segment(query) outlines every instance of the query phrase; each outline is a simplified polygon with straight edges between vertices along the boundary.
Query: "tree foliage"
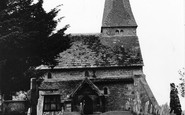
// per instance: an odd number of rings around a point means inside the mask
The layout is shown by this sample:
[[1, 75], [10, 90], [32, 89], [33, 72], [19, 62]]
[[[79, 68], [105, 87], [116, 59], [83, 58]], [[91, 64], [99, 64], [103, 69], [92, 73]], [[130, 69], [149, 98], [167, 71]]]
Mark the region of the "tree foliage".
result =
[[[8, 2], [3, 2], [4, 6], [0, 8], [0, 61], [6, 61], [3, 67], [2, 78], [3, 82], [2, 87], [4, 88], [3, 91], [7, 91], [18, 90], [28, 89], [29, 85], [29, 77], [27, 73], [30, 73], [30, 70], [35, 70], [36, 67], [40, 65], [47, 65], [52, 67], [58, 64], [58, 61], [55, 59], [60, 55], [58, 54], [66, 49], [70, 46], [68, 36], [64, 33], [68, 26], [65, 27], [55, 32], [53, 32], [56, 28], [58, 21], [54, 19], [57, 15], [59, 11], [56, 7], [49, 12], [46, 12], [43, 8], [43, 1], [39, 0], [37, 3], [33, 3], [33, 0], [12, 0]], [[5, 1], [7, 0], [2, 0]]]
[[180, 90], [181, 96], [184, 97], [185, 97], [185, 68], [182, 68], [184, 69], [179, 71], [180, 79], [180, 85], [179, 83], [178, 87]]

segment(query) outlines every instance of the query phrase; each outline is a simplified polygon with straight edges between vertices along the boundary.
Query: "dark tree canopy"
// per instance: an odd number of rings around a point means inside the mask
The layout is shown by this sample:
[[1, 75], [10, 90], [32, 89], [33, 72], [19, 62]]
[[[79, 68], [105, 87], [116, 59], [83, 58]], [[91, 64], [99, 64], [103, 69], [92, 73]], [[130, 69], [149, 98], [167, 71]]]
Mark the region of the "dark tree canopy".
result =
[[29, 76], [25, 73], [30, 73], [30, 70], [34, 70], [37, 66], [42, 65], [47, 65], [52, 67], [58, 64], [58, 62], [56, 59], [59, 55], [59, 53], [65, 50], [70, 47], [68, 36], [64, 33], [68, 26], [65, 27], [55, 32], [53, 32], [56, 28], [58, 21], [54, 19], [59, 11], [56, 7], [49, 12], [46, 12], [43, 8], [43, 1], [41, 0], [34, 4], [32, 0], [13, 0], [7, 3], [6, 0], [3, 0], [4, 5], [1, 5], [0, 12], [0, 61], [5, 62], [2, 68], [2, 78], [3, 82], [2, 86], [4, 91], [10, 91], [27, 89], [29, 86]]
[[171, 83], [170, 86], [171, 86], [170, 99], [170, 109], [171, 109], [170, 113], [174, 112], [176, 115], [181, 115], [182, 109], [181, 111], [181, 106], [180, 101], [178, 96], [178, 92], [176, 87], [174, 83]]

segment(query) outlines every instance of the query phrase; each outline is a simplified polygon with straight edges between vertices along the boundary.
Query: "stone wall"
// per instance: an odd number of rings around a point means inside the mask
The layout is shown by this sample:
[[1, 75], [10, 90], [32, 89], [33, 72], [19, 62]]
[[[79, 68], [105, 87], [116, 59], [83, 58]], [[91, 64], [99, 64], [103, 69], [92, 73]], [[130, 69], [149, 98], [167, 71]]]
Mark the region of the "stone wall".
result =
[[103, 87], [107, 87], [110, 93], [106, 96], [106, 111], [126, 110], [129, 110], [139, 114], [139, 113], [148, 114], [150, 113], [151, 114], [157, 113], [159, 105], [158, 104], [155, 98], [146, 81], [144, 76], [142, 75], [138, 76], [140, 77], [136, 77], [135, 76], [133, 84], [132, 82], [123, 82], [125, 81], [120, 82], [104, 83], [100, 84], [96, 84], [99, 88], [99, 89], [103, 91]]
[[8, 101], [4, 101], [3, 104], [3, 115], [26, 115], [26, 114], [28, 110], [28, 102], [26, 101], [18, 101], [6, 100]]
[[122, 35], [127, 36], [135, 36], [136, 34], [136, 28], [103, 28], [102, 30], [103, 36], [124, 36]]
[[140, 74], [138, 75], [142, 74], [142, 68], [129, 69], [121, 68], [114, 68], [100, 69], [96, 68], [98, 69], [88, 68], [90, 69], [79, 69], [69, 70], [71, 71], [67, 70], [55, 70], [51, 71], [50, 70], [52, 79], [48, 79], [48, 72], [46, 72], [45, 76], [44, 74], [45, 80], [45, 81], [47, 80], [51, 80], [51, 81], [55, 79], [59, 79], [63, 81], [76, 80], [80, 80], [85, 78], [85, 71], [88, 71], [89, 75], [89, 76], [87, 77], [92, 78], [94, 74], [96, 77], [97, 78], [108, 78], [112, 77], [110, 78], [117, 77], [127, 77], [131, 75], [135, 75]]
[[[127, 110], [133, 111], [133, 112], [146, 114], [149, 113], [155, 113], [158, 105], [146, 81], [141, 68], [124, 69], [122, 68], [111, 68], [107, 69], [87, 69], [69, 70], [65, 70], [59, 71], [59, 70], [51, 72], [52, 76], [52, 78], [51, 79], [47, 79], [47, 75], [43, 83], [46, 87], [49, 87], [47, 89], [53, 88], [58, 90], [57, 92], [61, 94], [61, 100], [63, 100], [67, 98], [79, 85], [85, 77], [85, 71], [88, 71], [89, 75], [89, 79], [99, 88], [99, 90], [103, 92], [104, 88], [108, 88], [108, 95], [105, 95], [105, 111]], [[118, 78], [117, 80], [111, 81], [113, 80], [106, 81], [107, 78]], [[126, 78], [128, 77], [134, 80], [129, 81], [122, 78]], [[99, 79], [97, 78], [102, 78], [98, 82], [93, 80]], [[49, 91], [43, 91], [45, 94]], [[39, 99], [43, 99], [40, 95]], [[93, 77], [94, 74], [97, 77]]]
[[133, 86], [133, 84], [128, 83], [130, 84], [118, 82], [116, 83], [112, 83], [100, 84], [96, 86], [100, 87], [98, 88], [103, 90], [104, 87], [107, 87], [109, 91], [109, 93], [106, 97], [105, 102], [105, 111], [113, 111], [120, 110], [118, 111], [123, 110], [127, 110], [130, 108], [125, 104], [129, 101], [132, 100], [133, 96], [132, 92]]

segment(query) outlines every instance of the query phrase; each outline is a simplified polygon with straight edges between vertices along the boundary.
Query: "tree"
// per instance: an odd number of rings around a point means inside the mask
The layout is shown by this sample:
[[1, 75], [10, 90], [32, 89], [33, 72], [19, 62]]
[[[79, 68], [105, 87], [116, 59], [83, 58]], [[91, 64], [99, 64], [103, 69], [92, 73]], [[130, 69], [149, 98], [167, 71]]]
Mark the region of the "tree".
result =
[[47, 65], [54, 68], [58, 63], [57, 58], [59, 57], [59, 53], [65, 50], [70, 47], [68, 36], [64, 33], [68, 26], [65, 27], [55, 32], [53, 32], [56, 28], [58, 21], [54, 19], [57, 15], [59, 11], [56, 7], [49, 12], [46, 12], [43, 8], [43, 0], [38, 0], [38, 3], [33, 3], [33, 0], [12, 0], [7, 3], [0, 9], [0, 61], [5, 61], [5, 65], [2, 68], [2, 82], [3, 80], [2, 87], [3, 87], [2, 91], [6, 93], [7, 92], [22, 90], [27, 90], [29, 87], [29, 75], [26, 73], [30, 73], [30, 69], [31, 70], [35, 71], [35, 68], [40, 65]]
[[178, 86], [178, 87], [180, 90], [181, 96], [184, 97], [185, 97], [185, 68], [182, 68], [184, 69], [179, 71], [180, 79], [181, 82]]
[[0, 9], [0, 11], [6, 8], [7, 6], [7, 0], [1, 0]]
[[181, 115], [182, 110], [181, 109], [181, 105], [179, 100], [178, 93], [177, 89], [174, 83], [171, 83], [170, 86], [171, 86], [170, 99], [170, 110], [171, 108], [170, 113], [174, 112], [176, 115]]

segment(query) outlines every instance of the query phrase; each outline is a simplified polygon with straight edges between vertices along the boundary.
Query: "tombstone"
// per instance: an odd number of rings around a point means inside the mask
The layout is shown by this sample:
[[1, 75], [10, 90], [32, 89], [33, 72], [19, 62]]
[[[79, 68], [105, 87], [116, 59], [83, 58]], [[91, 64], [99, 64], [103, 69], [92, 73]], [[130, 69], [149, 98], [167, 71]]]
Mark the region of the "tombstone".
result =
[[136, 92], [136, 96], [134, 100], [134, 105], [133, 109], [134, 107], [133, 111], [137, 114], [141, 113], [140, 112], [141, 106], [141, 102], [140, 97], [138, 92]]
[[148, 112], [149, 101], [148, 100], [145, 104], [144, 113], [147, 114]]
[[150, 113], [152, 113], [153, 109], [152, 110], [153, 107], [151, 103], [150, 108]]

